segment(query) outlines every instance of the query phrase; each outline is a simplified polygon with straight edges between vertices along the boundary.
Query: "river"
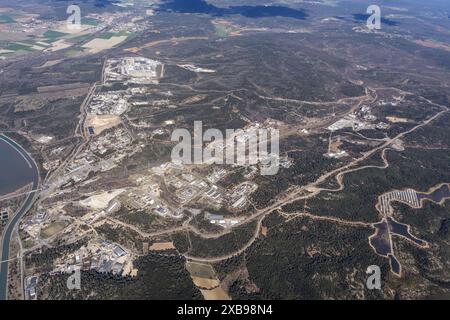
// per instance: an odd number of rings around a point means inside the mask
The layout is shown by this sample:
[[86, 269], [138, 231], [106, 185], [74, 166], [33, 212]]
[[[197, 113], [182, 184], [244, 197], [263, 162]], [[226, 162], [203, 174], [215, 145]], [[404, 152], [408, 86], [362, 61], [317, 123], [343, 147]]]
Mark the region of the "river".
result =
[[14, 145], [10, 144], [0, 136], [0, 163], [1, 167], [0, 172], [0, 197], [15, 191], [33, 181], [33, 178], [35, 173], [31, 164], [15, 149]]
[[[3, 180], [2, 187], [2, 192], [9, 193], [16, 190], [19, 187], [31, 183], [33, 190], [39, 189], [40, 180], [39, 171], [34, 161], [23, 148], [11, 139], [3, 135], [0, 135], [0, 145], [2, 152], [0, 159], [0, 163], [2, 166], [0, 176]], [[10, 243], [11, 237], [19, 221], [28, 211], [32, 207], [37, 192], [33, 192], [28, 194], [20, 207], [10, 219], [3, 232], [1, 239], [0, 287], [0, 300], [7, 299], [7, 277]]]

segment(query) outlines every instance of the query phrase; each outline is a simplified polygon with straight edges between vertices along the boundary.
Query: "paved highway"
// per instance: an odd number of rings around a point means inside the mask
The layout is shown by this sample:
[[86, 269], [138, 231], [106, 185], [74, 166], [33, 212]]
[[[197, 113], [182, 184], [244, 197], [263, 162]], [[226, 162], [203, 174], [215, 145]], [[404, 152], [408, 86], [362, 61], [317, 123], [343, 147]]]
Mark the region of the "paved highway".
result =
[[[2, 235], [0, 249], [1, 247], [0, 282], [0, 300], [7, 300], [7, 282], [8, 266], [10, 243], [13, 232], [19, 221], [28, 211], [32, 206], [36, 197], [38, 192], [35, 191], [28, 194], [27, 195], [25, 200], [19, 209], [15, 213], [6, 226]], [[32, 190], [39, 190], [40, 180], [39, 170], [33, 158], [18, 144], [13, 140], [4, 135], [0, 135], [0, 140], [1, 140], [9, 144], [15, 150], [20, 153], [30, 167], [35, 172], [31, 182], [32, 184]]]

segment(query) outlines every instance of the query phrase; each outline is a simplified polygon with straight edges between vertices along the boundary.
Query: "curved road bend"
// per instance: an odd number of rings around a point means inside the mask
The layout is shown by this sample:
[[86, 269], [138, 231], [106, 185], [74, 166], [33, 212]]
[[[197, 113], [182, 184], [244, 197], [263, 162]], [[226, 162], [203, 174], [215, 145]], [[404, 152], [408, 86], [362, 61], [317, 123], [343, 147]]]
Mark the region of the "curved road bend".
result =
[[[19, 209], [15, 213], [11, 220], [9, 221], [4, 230], [1, 240], [0, 287], [0, 300], [7, 300], [7, 282], [8, 266], [10, 243], [13, 232], [18, 222], [28, 211], [32, 207], [38, 191], [35, 191], [28, 194], [25, 200]], [[39, 170], [33, 158], [28, 154], [24, 148], [23, 148], [13, 140], [4, 135], [0, 135], [0, 140], [6, 142], [22, 156], [30, 167], [35, 173], [32, 179], [32, 190], [37, 190], [40, 184], [40, 179]]]

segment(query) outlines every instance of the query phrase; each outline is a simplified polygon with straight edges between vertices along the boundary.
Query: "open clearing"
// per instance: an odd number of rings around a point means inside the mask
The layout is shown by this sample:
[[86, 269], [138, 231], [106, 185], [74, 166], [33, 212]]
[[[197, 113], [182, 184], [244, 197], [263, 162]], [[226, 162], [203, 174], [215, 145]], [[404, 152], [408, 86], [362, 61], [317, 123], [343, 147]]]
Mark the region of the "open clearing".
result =
[[84, 200], [80, 201], [80, 204], [86, 207], [88, 207], [92, 209], [106, 209], [110, 201], [120, 194], [124, 192], [126, 190], [124, 189], [115, 189], [117, 190], [113, 190], [94, 195]]
[[214, 270], [212, 266], [208, 264], [199, 263], [195, 262], [187, 262], [186, 264], [186, 268], [192, 277], [198, 277], [211, 279], [215, 279], [216, 275]]
[[121, 43], [127, 39], [127, 36], [114, 36], [108, 39], [96, 38], [83, 45], [83, 47], [88, 49], [90, 54], [91, 53], [97, 53], [107, 49], [109, 49]]
[[149, 250], [154, 251], [160, 251], [172, 249], [175, 249], [173, 242], [158, 242], [160, 243], [155, 243], [150, 246]]
[[40, 233], [41, 237], [45, 239], [50, 237], [56, 234], [62, 230], [68, 225], [66, 224], [68, 223], [59, 221], [60, 222], [54, 222], [45, 228], [42, 229]]
[[55, 31], [68, 34], [87, 34], [86, 30], [92, 28], [92, 26], [91, 25], [81, 24], [79, 28], [75, 29], [68, 28], [68, 24], [65, 22], [61, 24]]
[[98, 115], [94, 116], [88, 116], [86, 120], [86, 126], [89, 127], [93, 127], [94, 129], [94, 135], [97, 135], [103, 132], [103, 131], [116, 126], [121, 123], [121, 120], [119, 116], [113, 115]]
[[338, 139], [330, 143], [329, 153], [337, 153], [341, 150], [339, 149], [342, 144], [342, 142], [340, 138], [336, 138]]
[[182, 101], [181, 104], [191, 104], [199, 102], [205, 99], [207, 96], [203, 94], [199, 94], [192, 97], [187, 98]]
[[155, 46], [160, 44], [171, 43], [175, 45], [179, 42], [183, 41], [200, 40], [208, 40], [208, 37], [180, 37], [178, 38], [174, 37], [170, 39], [168, 39], [158, 40], [149, 42], [139, 47], [132, 47], [134, 48], [124, 49], [127, 51], [136, 53], [137, 52], [145, 48], [147, 48]]
[[405, 118], [401, 118], [390, 116], [386, 117], [387, 120], [392, 123], [405, 123], [409, 122], [409, 120]]
[[208, 290], [216, 288], [220, 285], [220, 281], [217, 279], [211, 279], [199, 277], [191, 276], [192, 279], [194, 283], [198, 288], [203, 289], [208, 289]]
[[63, 61], [60, 59], [58, 60], [50, 60], [46, 62], [38, 68], [44, 68], [53, 66], [60, 63], [61, 62]]
[[430, 40], [415, 40], [417, 41], [413, 41], [417, 44], [425, 47], [437, 49], [441, 49], [450, 52], [450, 45], [448, 45], [437, 42]]
[[[221, 297], [227, 294], [220, 288], [219, 289], [220, 282], [216, 275], [215, 271], [211, 265], [207, 264], [200, 263], [194, 262], [186, 262], [186, 268], [190, 274], [194, 284], [202, 291], [211, 291], [206, 293], [206, 295], [212, 298], [209, 300], [214, 300], [214, 297], [219, 297], [218, 299], [223, 299]], [[220, 289], [218, 292], [213, 290]], [[206, 296], [203, 294], [207, 300]]]
[[68, 43], [65, 39], [61, 39], [52, 43], [52, 47], [46, 49], [43, 51], [48, 51], [53, 52], [61, 50], [68, 48], [72, 46], [72, 44]]
[[212, 290], [206, 290], [200, 289], [201, 292], [205, 300], [231, 300], [231, 299], [228, 295], [222, 288], [219, 287]]
[[3, 49], [0, 49], [0, 54], [5, 54], [12, 53], [15, 51]]

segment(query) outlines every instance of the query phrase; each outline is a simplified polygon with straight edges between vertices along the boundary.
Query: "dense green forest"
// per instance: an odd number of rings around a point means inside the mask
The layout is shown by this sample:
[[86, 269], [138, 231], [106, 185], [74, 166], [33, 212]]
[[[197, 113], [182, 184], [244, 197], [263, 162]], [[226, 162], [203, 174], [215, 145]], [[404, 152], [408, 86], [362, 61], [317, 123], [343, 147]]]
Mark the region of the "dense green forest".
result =
[[[318, 196], [307, 201], [308, 211], [316, 215], [336, 216], [348, 220], [374, 222], [379, 221], [379, 215], [375, 208], [378, 196], [386, 192], [397, 189], [412, 188], [419, 190], [427, 190], [431, 187], [443, 182], [450, 181], [450, 154], [445, 150], [434, 149], [428, 150], [409, 148], [402, 152], [390, 152], [386, 154], [390, 165], [387, 169], [368, 168], [347, 174], [344, 178], [345, 189], [340, 192], [323, 192]], [[293, 212], [304, 209], [305, 201], [303, 200], [282, 207], [288, 212]]]
[[81, 271], [81, 290], [68, 290], [66, 284], [69, 275], [43, 275], [38, 282], [45, 285], [38, 288], [38, 299], [119, 299], [144, 300], [148, 299], [152, 300], [173, 299], [177, 300], [186, 299], [202, 299], [201, 293], [194, 285], [185, 267], [185, 260], [177, 256], [163, 256], [155, 254], [150, 254], [139, 258], [134, 262], [134, 266], [138, 269], [138, 274], [136, 278], [115, 276], [111, 274], [104, 274], [93, 271]]
[[[345, 299], [361, 297], [372, 299], [382, 298], [383, 292], [376, 292], [365, 289], [366, 276], [365, 272], [367, 267], [374, 264], [381, 267], [383, 280], [389, 277], [389, 267], [388, 262], [375, 254], [368, 244], [367, 239], [373, 231], [369, 228], [358, 228], [339, 225], [330, 222], [314, 221], [310, 219], [299, 218], [287, 223], [273, 226], [269, 231], [266, 238], [261, 238], [248, 251], [245, 257], [250, 278], [261, 291], [261, 297], [268, 299], [315, 299], [340, 298]], [[233, 290], [238, 294], [237, 298], [242, 297], [242, 290]]]

